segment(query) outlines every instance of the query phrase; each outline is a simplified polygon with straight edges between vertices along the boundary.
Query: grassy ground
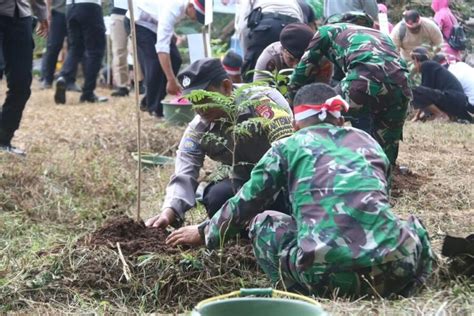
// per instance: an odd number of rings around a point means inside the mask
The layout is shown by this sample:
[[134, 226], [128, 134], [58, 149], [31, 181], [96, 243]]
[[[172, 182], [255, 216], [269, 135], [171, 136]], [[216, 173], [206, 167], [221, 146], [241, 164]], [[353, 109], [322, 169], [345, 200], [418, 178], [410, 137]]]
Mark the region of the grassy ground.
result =
[[[234, 246], [222, 254], [203, 250], [182, 251], [176, 254], [149, 254], [137, 258], [127, 257], [121, 259], [116, 251], [105, 249], [88, 249], [74, 246], [79, 238], [95, 230], [106, 218], [126, 214], [134, 216], [136, 202], [135, 165], [129, 153], [136, 150], [135, 136], [136, 122], [132, 98], [122, 99], [99, 105], [78, 105], [78, 95], [71, 94], [70, 106], [57, 106], [52, 103], [52, 91], [40, 91], [35, 88], [14, 144], [28, 150], [28, 157], [24, 159], [0, 155], [0, 311], [49, 313], [66, 312], [157, 312], [174, 313], [188, 310], [203, 298], [234, 290], [244, 286], [269, 286], [263, 275], [255, 266], [247, 247]], [[447, 233], [463, 235], [474, 232], [474, 184], [472, 160], [474, 153], [473, 126], [454, 124], [408, 124], [399, 161], [415, 174], [412, 181], [400, 188], [393, 200], [395, 211], [403, 217], [414, 214], [420, 217], [429, 229], [435, 249], [439, 253], [443, 236]], [[334, 314], [389, 315], [408, 314], [471, 315], [474, 308], [473, 282], [449, 276], [445, 259], [440, 258], [440, 267], [425, 291], [416, 297], [391, 301], [375, 299], [352, 302], [334, 299], [321, 301], [325, 308]], [[172, 154], [183, 129], [167, 126], [144, 114], [143, 119], [143, 144], [146, 151]], [[172, 167], [144, 171], [142, 204], [143, 210], [142, 218], [147, 218], [158, 211]], [[196, 214], [187, 219], [196, 223], [202, 215]], [[123, 269], [130, 271], [130, 280], [124, 278]]]

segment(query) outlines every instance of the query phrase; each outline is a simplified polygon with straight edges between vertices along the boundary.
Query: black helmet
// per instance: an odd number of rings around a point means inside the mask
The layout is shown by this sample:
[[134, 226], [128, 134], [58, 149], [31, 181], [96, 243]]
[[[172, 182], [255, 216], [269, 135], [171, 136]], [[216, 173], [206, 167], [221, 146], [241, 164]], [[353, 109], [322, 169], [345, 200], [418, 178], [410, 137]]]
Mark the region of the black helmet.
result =
[[361, 26], [368, 27], [372, 28], [374, 24], [374, 20], [367, 14], [361, 11], [351, 11], [341, 14], [335, 14], [331, 16], [326, 19], [324, 24], [347, 23], [355, 24]]

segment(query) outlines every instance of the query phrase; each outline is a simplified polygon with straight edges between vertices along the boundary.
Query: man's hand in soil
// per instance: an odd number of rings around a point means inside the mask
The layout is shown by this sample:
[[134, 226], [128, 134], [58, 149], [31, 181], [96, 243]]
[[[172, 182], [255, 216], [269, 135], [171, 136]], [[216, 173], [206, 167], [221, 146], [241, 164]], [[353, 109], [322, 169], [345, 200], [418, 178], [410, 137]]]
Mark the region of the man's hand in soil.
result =
[[190, 226], [186, 226], [174, 231], [170, 234], [166, 240], [166, 244], [174, 246], [181, 245], [195, 246], [204, 245], [204, 241], [201, 238], [199, 232], [198, 225], [192, 225]]
[[164, 229], [175, 222], [176, 218], [175, 212], [170, 208], [165, 208], [162, 213], [151, 218], [146, 221], [145, 225], [148, 227], [155, 227]]

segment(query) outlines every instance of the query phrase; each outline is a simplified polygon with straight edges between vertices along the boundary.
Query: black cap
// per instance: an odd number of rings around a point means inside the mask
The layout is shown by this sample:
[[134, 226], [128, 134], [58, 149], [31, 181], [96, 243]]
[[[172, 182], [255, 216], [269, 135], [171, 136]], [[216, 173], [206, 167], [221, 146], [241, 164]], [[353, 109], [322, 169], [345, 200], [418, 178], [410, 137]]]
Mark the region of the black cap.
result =
[[429, 51], [425, 47], [419, 46], [415, 48], [414, 48], [411, 53], [412, 56], [423, 56], [429, 59], [429, 55], [430, 55]]
[[233, 50], [229, 50], [225, 55], [223, 58], [222, 63], [224, 67], [225, 70], [230, 74], [240, 74], [242, 65], [243, 63], [242, 57], [234, 51]]
[[309, 44], [314, 34], [313, 30], [305, 24], [301, 23], [291, 23], [284, 27], [280, 34], [280, 42], [283, 47], [288, 51], [296, 58], [301, 58]]
[[205, 22], [205, 0], [192, 0], [196, 13], [197, 19], [199, 23], [204, 24]]
[[221, 78], [224, 79], [228, 77], [227, 73], [224, 69], [220, 60], [215, 58], [204, 58], [194, 62], [184, 69], [178, 74], [178, 79], [181, 85], [184, 89], [182, 94], [187, 94], [194, 90], [202, 89], [206, 89], [211, 81]]

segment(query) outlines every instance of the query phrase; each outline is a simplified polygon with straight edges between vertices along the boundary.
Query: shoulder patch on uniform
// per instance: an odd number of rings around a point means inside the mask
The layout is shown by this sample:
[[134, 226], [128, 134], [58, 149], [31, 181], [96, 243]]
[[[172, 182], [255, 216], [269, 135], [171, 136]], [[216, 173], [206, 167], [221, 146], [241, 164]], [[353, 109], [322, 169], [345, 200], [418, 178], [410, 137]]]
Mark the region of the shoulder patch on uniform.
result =
[[272, 108], [269, 104], [262, 104], [257, 106], [256, 106], [255, 110], [258, 115], [264, 118], [268, 119], [272, 119], [274, 116], [274, 112]]
[[186, 152], [192, 152], [197, 151], [197, 150], [199, 146], [198, 142], [191, 138], [185, 138], [183, 142], [183, 146], [182, 150]]

